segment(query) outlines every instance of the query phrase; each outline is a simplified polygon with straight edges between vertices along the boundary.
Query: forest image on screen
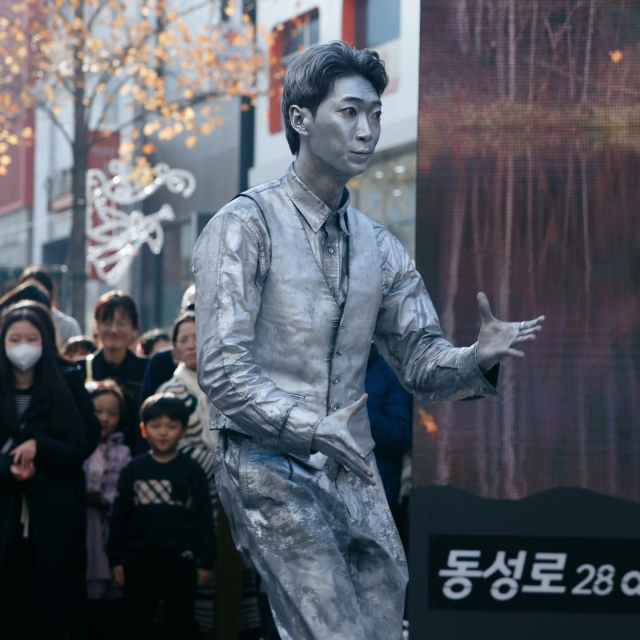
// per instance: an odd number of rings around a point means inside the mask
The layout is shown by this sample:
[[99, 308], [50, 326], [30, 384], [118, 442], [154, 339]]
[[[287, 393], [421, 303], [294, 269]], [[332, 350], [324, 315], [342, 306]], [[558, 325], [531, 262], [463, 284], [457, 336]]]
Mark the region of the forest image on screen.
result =
[[546, 315], [545, 329], [523, 360], [508, 359], [501, 364], [498, 397], [471, 402], [415, 405], [413, 486], [450, 485], [486, 498], [519, 499], [556, 487], [579, 487], [639, 503], [640, 497], [640, 228], [640, 2], [634, 0], [422, 0], [417, 230], [416, 245], [417, 264], [436, 306], [445, 335], [456, 347], [474, 343], [480, 323], [475, 294], [484, 290], [497, 317], [510, 321]]

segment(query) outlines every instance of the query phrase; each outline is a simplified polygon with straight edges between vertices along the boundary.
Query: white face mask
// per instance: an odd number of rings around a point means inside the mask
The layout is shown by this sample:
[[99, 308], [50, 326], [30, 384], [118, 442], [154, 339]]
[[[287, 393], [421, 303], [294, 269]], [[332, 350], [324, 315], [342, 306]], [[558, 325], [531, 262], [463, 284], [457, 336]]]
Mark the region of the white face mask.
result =
[[25, 344], [24, 343], [14, 347], [9, 347], [5, 349], [7, 357], [16, 368], [23, 372], [24, 372], [32, 368], [40, 359], [42, 355], [42, 346], [37, 346]]

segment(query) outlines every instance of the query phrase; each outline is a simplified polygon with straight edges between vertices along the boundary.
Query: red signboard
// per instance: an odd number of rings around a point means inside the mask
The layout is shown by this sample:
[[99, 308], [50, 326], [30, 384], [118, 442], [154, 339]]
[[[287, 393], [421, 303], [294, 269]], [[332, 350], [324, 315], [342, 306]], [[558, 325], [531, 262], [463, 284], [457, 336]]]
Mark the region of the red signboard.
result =
[[[120, 133], [115, 133], [108, 136], [103, 134], [98, 142], [92, 146], [89, 153], [88, 164], [88, 169], [100, 169], [108, 175], [108, 165], [109, 161], [118, 157], [118, 150], [120, 143]], [[92, 132], [90, 138], [95, 135], [98, 136], [101, 134]]]
[[[32, 140], [24, 140], [17, 146], [9, 145], [7, 149], [0, 155], [7, 156], [11, 159], [6, 176], [0, 176], [0, 216], [8, 214], [33, 204], [34, 145]], [[25, 113], [13, 129], [20, 134], [24, 128], [29, 127], [33, 130], [34, 124], [33, 111]]]

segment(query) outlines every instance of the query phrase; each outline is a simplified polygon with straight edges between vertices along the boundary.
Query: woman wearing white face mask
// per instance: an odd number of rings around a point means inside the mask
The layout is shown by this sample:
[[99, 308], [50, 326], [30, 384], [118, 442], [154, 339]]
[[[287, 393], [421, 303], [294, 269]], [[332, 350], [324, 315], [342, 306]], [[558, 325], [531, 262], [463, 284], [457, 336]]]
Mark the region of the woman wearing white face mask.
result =
[[74, 562], [76, 503], [73, 490], [73, 473], [82, 462], [87, 446], [85, 428], [69, 388], [60, 372], [56, 348], [44, 319], [36, 310], [24, 306], [8, 309], [3, 317], [0, 332], [0, 614], [3, 620], [2, 638], [57, 637], [68, 625], [74, 594], [73, 573], [70, 569]]

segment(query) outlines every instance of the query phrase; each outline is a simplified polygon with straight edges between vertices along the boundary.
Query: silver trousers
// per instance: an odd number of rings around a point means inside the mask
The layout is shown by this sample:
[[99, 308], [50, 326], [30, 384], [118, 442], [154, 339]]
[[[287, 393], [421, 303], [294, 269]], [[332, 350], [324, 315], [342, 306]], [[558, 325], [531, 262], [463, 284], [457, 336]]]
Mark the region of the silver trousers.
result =
[[288, 456], [283, 456], [240, 433], [223, 431], [214, 462], [215, 477], [221, 502], [230, 521], [235, 545], [246, 561], [256, 568], [266, 585], [270, 603], [282, 640], [400, 640], [408, 572], [405, 555], [387, 503], [373, 453], [369, 454], [367, 462], [374, 471], [377, 486], [371, 487], [330, 459], [322, 470], [315, 470]]

